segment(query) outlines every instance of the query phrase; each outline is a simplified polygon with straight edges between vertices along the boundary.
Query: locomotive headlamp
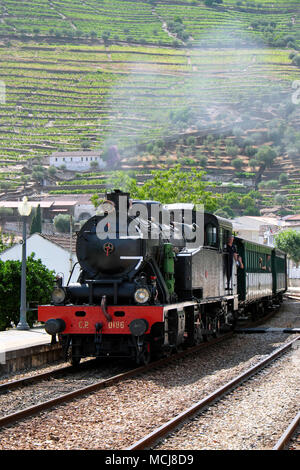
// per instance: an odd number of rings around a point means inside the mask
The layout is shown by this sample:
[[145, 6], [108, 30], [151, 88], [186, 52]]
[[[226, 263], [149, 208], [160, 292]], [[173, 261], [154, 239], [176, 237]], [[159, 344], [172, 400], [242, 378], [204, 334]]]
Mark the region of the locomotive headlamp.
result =
[[63, 288], [57, 287], [55, 287], [52, 293], [51, 297], [54, 304], [60, 304], [64, 302], [66, 295], [66, 294]]
[[98, 208], [98, 213], [111, 213], [115, 210], [115, 206], [113, 202], [108, 200], [106, 200], [100, 204]]
[[148, 289], [144, 287], [141, 287], [136, 290], [134, 294], [134, 298], [137, 303], [142, 304], [146, 303], [149, 299], [150, 297], [150, 293]]

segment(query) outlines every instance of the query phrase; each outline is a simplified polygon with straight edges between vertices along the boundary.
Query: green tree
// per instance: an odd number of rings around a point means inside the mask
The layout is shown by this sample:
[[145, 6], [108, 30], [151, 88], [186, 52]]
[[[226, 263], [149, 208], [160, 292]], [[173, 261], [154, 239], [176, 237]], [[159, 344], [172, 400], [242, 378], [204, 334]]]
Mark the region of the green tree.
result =
[[274, 196], [274, 203], [282, 207], [287, 204], [288, 200], [287, 196], [279, 193]]
[[97, 161], [91, 161], [90, 165], [91, 169], [95, 169], [99, 168], [99, 162]]
[[54, 226], [57, 231], [61, 233], [69, 233], [70, 231], [70, 215], [64, 214], [58, 214], [58, 215], [54, 217]]
[[38, 233], [42, 233], [42, 226], [41, 209], [39, 204], [36, 211], [36, 212], [32, 220], [30, 231], [30, 234]]
[[40, 183], [42, 183], [42, 182], [44, 178], [44, 172], [42, 171], [36, 170], [32, 172], [32, 178], [36, 181]]
[[253, 159], [251, 159], [250, 158], [249, 163], [250, 168], [255, 169], [258, 165], [258, 164], [257, 160]]
[[287, 183], [289, 178], [287, 174], [285, 173], [281, 173], [279, 177], [279, 181], [281, 184], [285, 184]]
[[243, 211], [243, 215], [246, 216], [260, 216], [260, 212], [258, 208], [253, 206], [251, 206], [247, 208]]
[[231, 193], [224, 194], [224, 200], [227, 206], [228, 206], [234, 209], [239, 209], [240, 207], [240, 195], [234, 192], [229, 192]]
[[81, 143], [81, 147], [85, 150], [90, 148], [91, 146], [91, 142], [88, 140], [82, 140]]
[[115, 171], [112, 175], [107, 177], [106, 183], [106, 187], [109, 189], [119, 189], [123, 191], [132, 193], [133, 195], [136, 191], [136, 188], [137, 184], [136, 180], [128, 175], [127, 172], [121, 171]]
[[[9, 260], [4, 262], [0, 259], [0, 331], [10, 327], [12, 322], [14, 325], [18, 325], [20, 314], [20, 296], [21, 274], [21, 261], [17, 261]], [[49, 270], [43, 265], [41, 260], [34, 259], [33, 252], [27, 259], [26, 274], [27, 288], [26, 290], [28, 302], [37, 302], [41, 304], [49, 303], [54, 283], [54, 272]], [[27, 312], [27, 322], [31, 327], [37, 318], [34, 311]]]
[[205, 210], [209, 212], [213, 212], [219, 207], [219, 203], [221, 196], [213, 193], [206, 188], [210, 187], [207, 182], [203, 181], [204, 171], [200, 171], [193, 169], [184, 172], [179, 164], [174, 167], [168, 170], [156, 170], [151, 172], [152, 178], [145, 182], [143, 186], [138, 186], [136, 182], [131, 188], [131, 195], [139, 199], [148, 199], [160, 201], [162, 203], [188, 202], [202, 204], [205, 206]]
[[256, 159], [260, 164], [265, 166], [266, 167], [271, 167], [277, 155], [276, 151], [269, 146], [261, 146], [256, 155]]
[[232, 161], [232, 163], [233, 167], [237, 170], [238, 170], [242, 169], [243, 165], [243, 160], [239, 158], [237, 158]]
[[0, 253], [10, 247], [14, 244], [14, 234], [9, 234], [3, 233], [0, 229]]
[[300, 232], [290, 229], [281, 232], [275, 236], [275, 246], [288, 254], [292, 261], [293, 261], [298, 265], [300, 262]]
[[56, 175], [57, 171], [56, 167], [55, 166], [51, 166], [48, 168], [48, 172], [49, 176], [53, 178]]
[[225, 206], [221, 208], [214, 212], [214, 214], [220, 217], [231, 219], [235, 217], [235, 214], [233, 210], [228, 206]]
[[240, 199], [240, 203], [241, 207], [246, 208], [253, 207], [255, 206], [255, 202], [249, 195], [245, 195]]
[[[129, 177], [124, 177], [123, 172], [116, 172], [120, 175], [113, 177], [108, 184], [109, 187], [115, 189], [122, 189], [128, 191], [131, 197], [140, 200], [154, 200], [159, 201], [164, 204], [179, 202], [187, 202], [204, 205], [206, 211], [213, 212], [217, 209], [222, 198], [220, 194], [214, 194], [206, 189], [212, 187], [211, 183], [209, 187], [207, 182], [203, 181], [204, 171], [199, 171], [194, 168], [184, 172], [180, 165], [176, 165], [175, 167], [168, 170], [159, 170], [151, 171], [152, 178], [146, 181], [142, 186], [137, 184], [136, 179]], [[100, 202], [99, 196], [95, 195], [91, 199], [96, 208]]]

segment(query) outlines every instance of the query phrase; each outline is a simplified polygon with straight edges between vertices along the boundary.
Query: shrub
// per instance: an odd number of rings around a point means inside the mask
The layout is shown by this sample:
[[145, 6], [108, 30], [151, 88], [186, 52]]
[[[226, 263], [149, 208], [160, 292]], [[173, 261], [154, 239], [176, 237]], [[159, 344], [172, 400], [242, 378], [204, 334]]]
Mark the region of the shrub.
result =
[[258, 151], [256, 155], [256, 159], [259, 163], [263, 164], [267, 167], [271, 167], [277, 155], [276, 151], [269, 146], [262, 146]]
[[238, 155], [239, 153], [239, 147], [238, 147], [235, 145], [230, 145], [226, 147], [226, 153], [231, 156], [233, 156], [233, 157]]
[[226, 218], [230, 218], [230, 219], [235, 217], [235, 214], [233, 210], [228, 206], [223, 206], [225, 207], [221, 208], [214, 212], [214, 214], [220, 217]]
[[[12, 216], [13, 214], [13, 210], [12, 208], [0, 207], [0, 218], [5, 218], [7, 216]], [[1, 231], [0, 233], [1, 235]]]
[[300, 66], [300, 55], [296, 55], [293, 59], [292, 63], [297, 66]]
[[196, 138], [193, 136], [189, 136], [186, 140], [186, 144], [191, 147], [194, 147], [196, 144]]
[[97, 169], [99, 166], [99, 162], [97, 161], [91, 161], [90, 166], [92, 169]]
[[243, 161], [241, 159], [237, 158], [238, 159], [234, 159], [232, 162], [232, 164], [236, 170], [240, 170], [243, 166]]
[[288, 182], [288, 175], [285, 173], [281, 173], [279, 177], [279, 182], [282, 184], [284, 184]]
[[70, 215], [64, 214], [58, 214], [58, 215], [54, 217], [54, 226], [57, 231], [61, 233], [69, 233], [70, 231]]
[[260, 212], [258, 208], [252, 206], [247, 208], [243, 211], [243, 215], [252, 216], [260, 216]]
[[278, 181], [276, 180], [270, 180], [266, 182], [265, 183], [265, 188], [269, 189], [276, 188], [278, 185]]
[[206, 156], [204, 155], [200, 155], [198, 158], [199, 165], [204, 168], [207, 166], [207, 162], [208, 160]]
[[81, 146], [85, 151], [85, 149], [89, 149], [91, 146], [91, 142], [88, 140], [84, 140], [82, 141], [81, 142]]
[[249, 164], [250, 167], [254, 169], [258, 166], [258, 164], [257, 160], [253, 159], [250, 159]]
[[49, 176], [54, 177], [57, 171], [56, 168], [57, 167], [51, 166], [48, 168], [48, 172]]
[[250, 146], [246, 146], [245, 149], [245, 155], [249, 157], [250, 157], [254, 156], [257, 152], [257, 149], [254, 147]]
[[287, 200], [287, 196], [280, 194], [276, 194], [274, 197], [274, 202], [277, 206], [278, 205], [282, 206], [287, 203], [288, 199]]
[[[14, 325], [18, 325], [20, 314], [20, 296], [21, 274], [21, 261], [17, 261], [9, 260], [4, 262], [0, 259], [0, 331], [10, 327], [12, 322]], [[27, 299], [28, 302], [37, 302], [41, 304], [49, 303], [54, 283], [54, 272], [49, 270], [43, 265], [41, 259], [35, 260], [33, 253], [27, 258], [26, 273], [26, 279], [27, 283], [26, 287]], [[37, 318], [35, 310], [27, 312], [27, 321], [30, 327], [32, 327]]]

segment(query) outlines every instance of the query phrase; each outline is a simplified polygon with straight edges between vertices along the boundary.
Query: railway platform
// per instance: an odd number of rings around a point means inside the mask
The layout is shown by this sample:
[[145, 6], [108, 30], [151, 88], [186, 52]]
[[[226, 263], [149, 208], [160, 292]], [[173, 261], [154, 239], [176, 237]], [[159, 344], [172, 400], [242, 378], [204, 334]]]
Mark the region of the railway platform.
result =
[[51, 344], [51, 337], [45, 331], [43, 327], [36, 327], [29, 330], [23, 331], [15, 328], [0, 332], [0, 376], [7, 373], [22, 370], [30, 367], [34, 367], [58, 360], [62, 357], [62, 351], [59, 344]]

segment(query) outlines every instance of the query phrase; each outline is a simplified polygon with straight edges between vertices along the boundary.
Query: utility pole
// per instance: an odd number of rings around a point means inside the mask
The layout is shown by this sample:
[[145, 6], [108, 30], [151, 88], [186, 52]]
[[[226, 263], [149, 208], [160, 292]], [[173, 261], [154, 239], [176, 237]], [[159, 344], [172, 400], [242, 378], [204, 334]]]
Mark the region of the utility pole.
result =
[[23, 201], [18, 208], [18, 210], [22, 218], [23, 224], [22, 254], [22, 260], [21, 283], [21, 287], [20, 310], [20, 320], [17, 326], [17, 329], [22, 330], [29, 330], [30, 328], [27, 322], [27, 317], [26, 294], [26, 239], [27, 235], [26, 224], [27, 218], [30, 214], [32, 208], [28, 201], [27, 197], [24, 196]]
[[72, 229], [73, 217], [74, 216], [70, 215], [70, 259], [69, 257], [70, 265], [70, 270], [69, 268], [70, 276], [73, 268], [73, 262], [72, 245], [72, 241], [73, 231]]

